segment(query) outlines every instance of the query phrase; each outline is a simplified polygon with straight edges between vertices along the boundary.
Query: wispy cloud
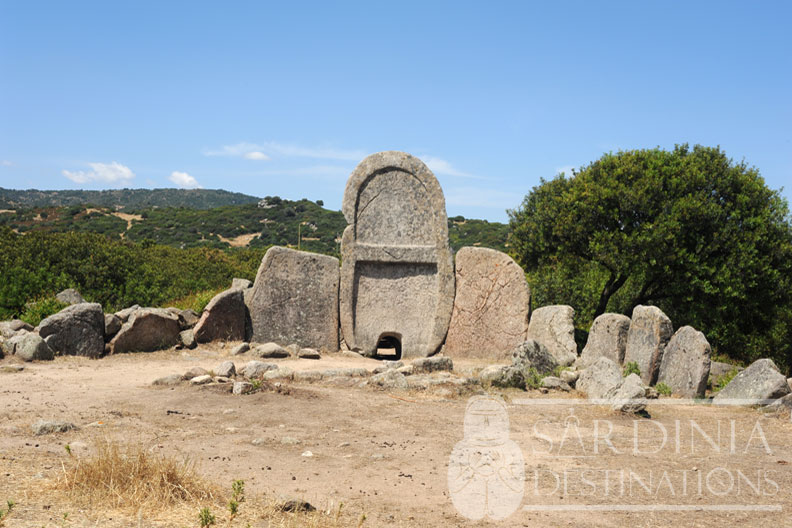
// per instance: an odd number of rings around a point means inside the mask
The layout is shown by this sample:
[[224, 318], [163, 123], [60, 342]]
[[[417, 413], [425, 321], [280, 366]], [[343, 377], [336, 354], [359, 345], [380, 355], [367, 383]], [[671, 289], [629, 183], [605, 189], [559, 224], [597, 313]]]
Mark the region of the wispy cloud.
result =
[[433, 173], [461, 178], [478, 179], [484, 179], [484, 178], [462, 171], [453, 166], [451, 163], [444, 159], [432, 156], [423, 156], [419, 158], [431, 169]]
[[81, 184], [93, 182], [116, 183], [127, 183], [136, 177], [133, 171], [128, 167], [114, 161], [108, 164], [96, 162], [87, 164], [93, 169], [89, 171], [75, 171], [63, 170], [62, 174], [73, 182]]
[[178, 187], [187, 189], [202, 188], [202, 187], [194, 177], [185, 172], [173, 171], [169, 179], [172, 183], [176, 184]]
[[360, 161], [366, 156], [366, 152], [359, 150], [348, 150], [325, 146], [311, 147], [273, 142], [256, 143], [242, 142], [232, 145], [225, 145], [218, 149], [205, 149], [202, 153], [206, 156], [219, 156], [242, 157], [255, 160], [268, 160], [275, 157], [286, 157], [322, 159], [353, 161]]
[[2, 160], [1, 162], [0, 160], [0, 165], [7, 167], [13, 166], [13, 163], [9, 160]]

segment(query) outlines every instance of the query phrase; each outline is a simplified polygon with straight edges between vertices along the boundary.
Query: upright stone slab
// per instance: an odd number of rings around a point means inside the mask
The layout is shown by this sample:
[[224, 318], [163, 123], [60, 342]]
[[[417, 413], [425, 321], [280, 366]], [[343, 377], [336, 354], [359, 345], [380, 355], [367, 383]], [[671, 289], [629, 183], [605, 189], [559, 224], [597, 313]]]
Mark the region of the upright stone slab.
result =
[[623, 365], [630, 322], [630, 318], [620, 314], [606, 313], [597, 317], [592, 324], [585, 347], [581, 353], [579, 365], [584, 368], [600, 357], [606, 357], [618, 365]]
[[194, 329], [193, 333], [195, 340], [199, 343], [204, 343], [216, 340], [244, 340], [245, 335], [246, 310], [242, 289], [232, 288], [218, 294], [208, 303]]
[[345, 341], [350, 349], [368, 355], [376, 354], [378, 342], [384, 337], [400, 341], [403, 356], [430, 356], [439, 349], [447, 333], [454, 301], [454, 277], [443, 193], [434, 175], [420, 160], [406, 153], [390, 151], [370, 155], [359, 164], [348, 180], [343, 201], [343, 213], [349, 225], [343, 233], [340, 299], [341, 327]]
[[267, 251], [259, 268], [253, 288], [245, 299], [249, 310], [252, 332], [251, 341], [262, 343], [275, 342], [284, 345], [294, 343], [304, 347], [337, 351], [339, 346], [338, 331], [339, 322], [338, 309], [339, 265], [338, 259], [329, 256], [299, 251], [275, 246]]
[[530, 291], [522, 268], [510, 257], [502, 252], [487, 248], [465, 247], [457, 252], [455, 259], [456, 292], [450, 324], [443, 353], [451, 357], [477, 357], [497, 360], [509, 358], [512, 351], [526, 340], [530, 311]]
[[640, 369], [642, 381], [648, 385], [654, 385], [657, 379], [665, 348], [673, 333], [673, 328], [670, 319], [658, 308], [654, 306], [644, 306], [640, 305], [635, 307], [632, 315], [630, 327], [628, 334], [624, 360], [625, 364], [635, 362]]
[[675, 333], [665, 348], [658, 376], [658, 383], [663, 383], [672, 389], [674, 394], [687, 398], [699, 398], [704, 397], [710, 372], [711, 357], [711, 347], [703, 333], [689, 326], [684, 326]]
[[529, 339], [532, 339], [544, 345], [556, 359], [560, 365], [565, 366], [571, 365], [577, 358], [577, 347], [574, 337], [574, 310], [571, 306], [561, 305], [553, 305], [536, 309], [531, 316], [527, 334]]

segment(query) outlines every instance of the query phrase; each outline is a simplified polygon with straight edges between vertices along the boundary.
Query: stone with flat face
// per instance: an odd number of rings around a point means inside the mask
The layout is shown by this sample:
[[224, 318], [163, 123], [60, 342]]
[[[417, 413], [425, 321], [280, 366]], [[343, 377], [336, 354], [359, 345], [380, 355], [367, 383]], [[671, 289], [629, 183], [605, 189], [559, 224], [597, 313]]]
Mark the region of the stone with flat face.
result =
[[434, 175], [420, 160], [406, 153], [390, 151], [370, 155], [359, 164], [348, 180], [343, 201], [343, 212], [348, 223], [342, 238], [342, 261], [340, 291], [340, 317], [344, 340], [350, 349], [368, 355], [374, 355], [381, 337], [398, 338], [404, 357], [429, 356], [438, 351], [447, 333], [454, 300], [454, 276], [443, 193]]
[[455, 259], [456, 291], [452, 315], [443, 353], [451, 357], [474, 357], [505, 360], [511, 356], [511, 352], [526, 340], [530, 313], [530, 291], [522, 268], [509, 256], [493, 249], [472, 247], [464, 247], [457, 252]]
[[660, 309], [654, 306], [645, 306], [639, 305], [634, 308], [628, 333], [624, 360], [625, 364], [636, 362], [640, 370], [642, 381], [647, 385], [654, 385], [657, 379], [665, 348], [673, 333], [673, 329], [671, 321]]
[[600, 357], [606, 357], [618, 365], [622, 365], [624, 361], [628, 331], [630, 326], [630, 318], [620, 314], [606, 313], [597, 317], [594, 321], [589, 332], [587, 342], [581, 354], [579, 364], [584, 368]]
[[338, 309], [339, 263], [337, 258], [275, 246], [269, 249], [263, 258], [253, 287], [245, 300], [249, 310], [252, 332], [251, 341], [259, 343], [273, 342], [286, 344], [295, 343], [301, 347], [338, 351]]
[[565, 366], [571, 365], [577, 358], [577, 345], [574, 338], [574, 310], [571, 306], [563, 305], [552, 305], [536, 309], [531, 316], [527, 334], [528, 338], [537, 341], [546, 347], [560, 365]]
[[673, 390], [674, 394], [687, 398], [699, 398], [704, 397], [711, 366], [711, 347], [703, 333], [689, 326], [684, 326], [674, 334], [665, 348], [658, 376], [658, 383], [664, 383]]

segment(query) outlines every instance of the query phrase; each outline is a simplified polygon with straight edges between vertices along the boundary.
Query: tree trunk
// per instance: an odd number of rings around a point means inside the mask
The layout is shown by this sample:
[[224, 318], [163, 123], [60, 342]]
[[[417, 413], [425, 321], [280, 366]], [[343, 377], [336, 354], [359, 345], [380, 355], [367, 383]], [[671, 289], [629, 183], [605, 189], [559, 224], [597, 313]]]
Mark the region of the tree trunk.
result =
[[630, 275], [623, 275], [615, 276], [612, 272], [609, 278], [602, 290], [598, 304], [594, 314], [594, 318], [606, 312], [608, 303], [613, 294], [621, 288], [625, 283], [629, 276]]

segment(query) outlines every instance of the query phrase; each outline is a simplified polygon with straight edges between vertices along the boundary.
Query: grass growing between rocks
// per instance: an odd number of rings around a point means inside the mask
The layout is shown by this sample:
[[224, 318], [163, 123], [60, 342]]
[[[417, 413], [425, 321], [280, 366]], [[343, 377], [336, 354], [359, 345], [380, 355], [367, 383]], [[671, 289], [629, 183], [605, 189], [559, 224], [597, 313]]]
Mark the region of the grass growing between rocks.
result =
[[191, 293], [181, 298], [163, 304], [163, 306], [174, 307], [184, 310], [192, 310], [200, 314], [215, 295], [225, 290], [227, 288], [219, 288], [217, 289], [204, 290]]

